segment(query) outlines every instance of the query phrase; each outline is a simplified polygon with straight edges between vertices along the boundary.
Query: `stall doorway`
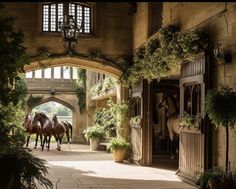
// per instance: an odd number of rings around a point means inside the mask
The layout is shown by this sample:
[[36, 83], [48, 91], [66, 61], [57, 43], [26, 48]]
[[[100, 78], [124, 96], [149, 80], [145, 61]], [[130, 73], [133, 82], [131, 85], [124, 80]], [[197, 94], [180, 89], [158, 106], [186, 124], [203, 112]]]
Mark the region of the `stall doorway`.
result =
[[175, 115], [173, 114], [179, 115], [179, 95], [178, 86], [175, 90], [172, 86], [168, 91], [168, 86], [160, 86], [155, 88], [154, 85], [151, 95], [152, 103], [152, 160], [152, 164], [155, 166], [167, 169], [176, 170], [178, 169], [179, 153], [179, 136], [176, 132], [173, 137], [171, 141], [171, 139], [169, 130], [167, 126], [167, 122], [170, 116]]

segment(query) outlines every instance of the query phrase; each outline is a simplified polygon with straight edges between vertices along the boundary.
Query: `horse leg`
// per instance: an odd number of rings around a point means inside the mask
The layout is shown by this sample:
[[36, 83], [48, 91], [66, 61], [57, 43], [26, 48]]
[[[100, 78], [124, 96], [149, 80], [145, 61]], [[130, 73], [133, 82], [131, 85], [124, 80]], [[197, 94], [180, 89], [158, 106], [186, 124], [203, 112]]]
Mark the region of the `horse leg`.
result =
[[48, 141], [48, 146], [47, 150], [49, 151], [50, 147], [50, 144], [51, 136], [49, 136]]
[[70, 150], [70, 136], [69, 131], [65, 134], [67, 135], [68, 147]]
[[173, 131], [169, 131], [169, 133], [171, 144], [170, 153], [171, 151], [171, 159], [174, 159], [173, 147], [174, 135]]
[[47, 139], [47, 136], [44, 136], [42, 147], [42, 152], [44, 150], [44, 146]]
[[59, 137], [57, 137], [59, 136], [55, 137], [57, 145], [57, 148], [56, 148], [59, 152]]
[[28, 147], [29, 139], [30, 139], [30, 135], [27, 136], [26, 147]]
[[43, 143], [42, 134], [40, 134], [40, 138], [41, 146], [41, 148], [43, 144], [41, 143]]
[[36, 150], [37, 146], [38, 138], [38, 134], [36, 134], [35, 146], [34, 147]]
[[61, 144], [62, 138], [63, 137], [59, 136], [58, 141], [58, 151], [61, 151]]

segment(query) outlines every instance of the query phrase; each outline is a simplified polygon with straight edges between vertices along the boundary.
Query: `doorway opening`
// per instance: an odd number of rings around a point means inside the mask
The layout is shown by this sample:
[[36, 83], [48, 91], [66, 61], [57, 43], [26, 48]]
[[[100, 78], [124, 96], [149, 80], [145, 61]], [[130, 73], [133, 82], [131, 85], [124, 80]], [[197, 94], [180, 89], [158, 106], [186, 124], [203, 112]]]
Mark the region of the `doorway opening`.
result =
[[151, 86], [151, 105], [152, 103], [151, 110], [152, 114], [151, 118], [152, 128], [152, 165], [167, 169], [176, 170], [178, 169], [179, 153], [179, 134], [175, 123], [178, 123], [179, 109], [179, 92], [178, 81], [163, 81], [159, 83], [153, 82]]

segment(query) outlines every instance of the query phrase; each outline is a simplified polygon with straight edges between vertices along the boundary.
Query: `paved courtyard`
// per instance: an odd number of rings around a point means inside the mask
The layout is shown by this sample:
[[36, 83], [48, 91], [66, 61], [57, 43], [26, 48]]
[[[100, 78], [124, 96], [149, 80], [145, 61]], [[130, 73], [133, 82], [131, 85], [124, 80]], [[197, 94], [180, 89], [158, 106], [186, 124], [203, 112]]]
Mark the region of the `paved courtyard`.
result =
[[[49, 168], [49, 173], [48, 177], [53, 183], [55, 189], [131, 189], [196, 189], [196, 188], [179, 180], [174, 171], [150, 167], [139, 166], [128, 162], [120, 163], [115, 163], [112, 158], [112, 154], [102, 151], [90, 151], [88, 145], [82, 145], [74, 144], [70, 145], [70, 149], [66, 144], [62, 144], [62, 151], [56, 151], [56, 144], [52, 144], [50, 151], [42, 151], [39, 149], [33, 149], [33, 152], [39, 157], [47, 160]], [[29, 147], [32, 148], [33, 144], [31, 143]]]

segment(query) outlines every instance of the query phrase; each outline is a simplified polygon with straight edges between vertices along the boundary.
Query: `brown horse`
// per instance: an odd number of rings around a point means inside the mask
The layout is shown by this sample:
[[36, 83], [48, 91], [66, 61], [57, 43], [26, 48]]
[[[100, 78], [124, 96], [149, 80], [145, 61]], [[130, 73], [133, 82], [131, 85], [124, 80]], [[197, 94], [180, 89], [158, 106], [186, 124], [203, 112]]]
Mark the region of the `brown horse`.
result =
[[40, 125], [36, 122], [35, 124], [32, 124], [32, 120], [33, 120], [32, 116], [28, 114], [27, 113], [24, 119], [24, 123], [23, 124], [25, 128], [27, 133], [28, 133], [26, 145], [27, 148], [28, 146], [28, 142], [29, 144], [30, 137], [32, 134], [36, 134], [35, 147], [33, 148], [37, 148], [38, 136], [40, 136], [41, 145], [42, 147], [42, 129]]
[[[168, 113], [167, 114], [167, 127], [169, 132], [169, 136], [171, 141], [171, 159], [173, 159], [174, 158], [173, 147], [174, 136], [176, 135], [179, 136], [180, 132], [179, 118], [178, 114], [177, 107], [174, 101], [170, 96], [165, 94], [160, 102], [157, 106], [157, 108], [164, 108], [166, 109]], [[172, 106], [172, 110], [171, 112], [171, 108]]]
[[70, 136], [69, 131], [71, 131], [70, 134], [71, 132], [71, 136], [72, 138], [72, 126], [69, 122], [65, 121], [60, 121], [62, 122], [58, 121], [56, 114], [55, 116], [54, 114], [52, 119], [53, 127], [53, 136], [55, 137], [57, 144], [57, 150], [60, 151], [61, 149], [61, 147], [62, 139], [65, 133], [66, 133], [68, 144], [70, 144]]
[[34, 124], [38, 121], [40, 122], [42, 129], [44, 137], [42, 147], [42, 152], [44, 149], [45, 141], [46, 143], [46, 147], [48, 151], [50, 148], [50, 143], [51, 137], [53, 133], [52, 121], [43, 113], [41, 112], [38, 113], [36, 111], [33, 119], [32, 124]]

